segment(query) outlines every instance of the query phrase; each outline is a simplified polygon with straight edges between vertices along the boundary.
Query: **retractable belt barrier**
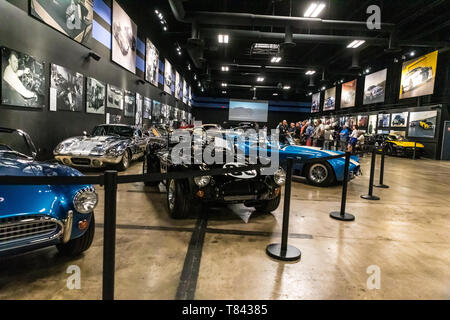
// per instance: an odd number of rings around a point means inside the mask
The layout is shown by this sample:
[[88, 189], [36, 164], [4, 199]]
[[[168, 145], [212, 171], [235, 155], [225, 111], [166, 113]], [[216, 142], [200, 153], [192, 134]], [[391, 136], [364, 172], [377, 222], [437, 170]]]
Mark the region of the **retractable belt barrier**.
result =
[[105, 190], [104, 195], [104, 227], [103, 262], [103, 272], [102, 295], [103, 300], [114, 300], [115, 268], [115, 253], [117, 189], [118, 184], [122, 184], [138, 182], [142, 182], [161, 181], [171, 179], [181, 179], [209, 175], [218, 175], [256, 170], [269, 166], [260, 164], [254, 164], [242, 167], [214, 169], [204, 171], [194, 170], [179, 172], [175, 172], [135, 175], [125, 175], [119, 176], [116, 171], [105, 171], [104, 174], [96, 176], [0, 176], [0, 185], [83, 185], [87, 184], [104, 185]]

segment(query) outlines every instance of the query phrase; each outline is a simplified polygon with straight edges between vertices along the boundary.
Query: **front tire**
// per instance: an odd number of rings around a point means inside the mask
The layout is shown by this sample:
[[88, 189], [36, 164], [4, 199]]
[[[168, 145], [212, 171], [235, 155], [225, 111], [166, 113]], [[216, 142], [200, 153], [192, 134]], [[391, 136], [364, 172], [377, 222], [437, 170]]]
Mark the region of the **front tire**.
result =
[[88, 249], [92, 244], [95, 232], [95, 221], [94, 214], [92, 214], [88, 229], [86, 231], [80, 238], [73, 239], [68, 242], [64, 244], [60, 244], [56, 245], [57, 249], [62, 255], [69, 256], [77, 256]]
[[166, 189], [167, 187], [167, 204], [170, 217], [174, 219], [184, 219], [188, 217], [190, 212], [191, 206], [190, 207], [191, 202], [189, 198], [189, 188], [187, 180], [179, 180], [171, 179], [167, 181]]
[[256, 211], [269, 213], [276, 210], [279, 206], [281, 199], [281, 195], [280, 193], [277, 197], [271, 200], [267, 200], [263, 201], [257, 205], [255, 205], [255, 207]]
[[319, 162], [308, 165], [305, 169], [306, 171], [305, 176], [309, 184], [320, 187], [327, 187], [331, 185], [335, 180], [334, 172], [331, 166], [326, 162]]
[[118, 170], [120, 171], [124, 171], [128, 169], [130, 165], [131, 159], [131, 152], [127, 149], [122, 157], [122, 159], [118, 166]]

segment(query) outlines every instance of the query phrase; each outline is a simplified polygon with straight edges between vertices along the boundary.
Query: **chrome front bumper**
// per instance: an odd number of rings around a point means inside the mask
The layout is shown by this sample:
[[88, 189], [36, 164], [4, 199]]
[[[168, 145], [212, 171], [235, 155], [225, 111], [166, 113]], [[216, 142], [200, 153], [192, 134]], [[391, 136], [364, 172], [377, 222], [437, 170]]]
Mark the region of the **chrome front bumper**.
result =
[[89, 156], [67, 155], [55, 155], [55, 159], [61, 163], [65, 165], [78, 167], [95, 168], [99, 168], [104, 167], [110, 165], [114, 165], [119, 164], [122, 160], [123, 154], [118, 157], [94, 156]]

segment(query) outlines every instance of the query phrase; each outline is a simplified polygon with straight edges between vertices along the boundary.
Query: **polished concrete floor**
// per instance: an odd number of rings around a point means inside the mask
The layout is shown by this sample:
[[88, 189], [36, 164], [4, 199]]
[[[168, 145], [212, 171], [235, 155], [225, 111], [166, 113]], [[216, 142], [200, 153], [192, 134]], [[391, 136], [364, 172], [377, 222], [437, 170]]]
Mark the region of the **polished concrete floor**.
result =
[[[193, 217], [187, 220], [175, 221], [168, 218], [164, 193], [158, 188], [145, 187], [139, 183], [119, 186], [117, 216], [116, 274], [115, 298], [120, 299], [376, 299], [450, 299], [450, 162], [387, 158], [385, 181], [390, 189], [375, 189], [375, 194], [381, 197], [381, 201], [368, 201], [360, 198], [368, 189], [369, 156], [362, 159], [364, 175], [353, 180], [349, 185], [347, 211], [357, 216], [355, 222], [341, 222], [329, 218], [329, 212], [340, 208], [341, 187], [317, 188], [298, 182], [293, 182], [289, 243], [302, 251], [301, 261], [294, 263], [284, 263], [269, 258], [264, 251], [267, 245], [280, 240], [282, 205], [272, 214], [254, 213], [242, 206], [206, 210], [207, 219]], [[0, 260], [0, 299], [101, 299], [102, 292], [103, 199], [96, 210], [97, 228], [93, 246], [80, 257], [70, 259], [59, 256], [54, 247]], [[71, 274], [66, 272], [71, 265], [79, 266], [81, 274], [81, 289], [69, 290], [66, 284]], [[137, 162], [126, 173], [140, 173], [142, 163]], [[103, 197], [103, 189], [98, 187], [99, 195]]]

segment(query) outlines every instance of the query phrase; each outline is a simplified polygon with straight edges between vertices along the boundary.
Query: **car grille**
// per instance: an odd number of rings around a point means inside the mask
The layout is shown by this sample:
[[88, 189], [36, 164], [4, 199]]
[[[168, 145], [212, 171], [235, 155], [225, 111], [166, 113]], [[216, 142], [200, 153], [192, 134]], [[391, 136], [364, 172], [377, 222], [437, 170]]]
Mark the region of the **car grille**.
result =
[[59, 236], [63, 230], [62, 225], [56, 220], [46, 216], [36, 215], [31, 215], [29, 216], [25, 216], [6, 218], [0, 218], [0, 245], [15, 242], [27, 240], [33, 241], [46, 240]]
[[242, 181], [234, 181], [226, 183], [222, 186], [223, 195], [226, 196], [250, 195], [254, 195], [264, 193], [267, 188], [265, 184], [261, 182], [241, 180]]
[[77, 165], [81, 165], [88, 166], [90, 165], [90, 159], [84, 158], [72, 158], [71, 160], [73, 164]]

